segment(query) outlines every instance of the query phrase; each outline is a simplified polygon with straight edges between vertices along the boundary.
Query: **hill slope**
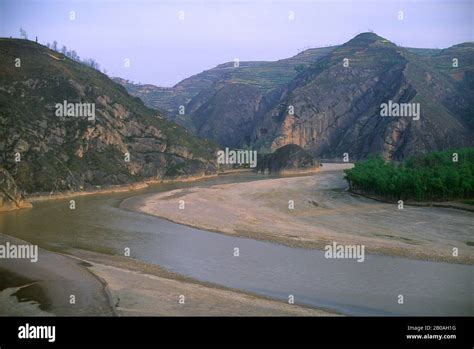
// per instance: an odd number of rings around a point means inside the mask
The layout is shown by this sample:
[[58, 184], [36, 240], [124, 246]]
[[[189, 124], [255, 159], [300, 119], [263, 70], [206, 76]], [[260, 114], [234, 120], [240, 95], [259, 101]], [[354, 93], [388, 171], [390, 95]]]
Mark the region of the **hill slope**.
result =
[[[0, 166], [11, 174], [21, 191], [34, 192], [88, 189], [89, 186], [128, 183], [147, 178], [159, 178], [208, 173], [215, 171], [215, 145], [192, 136], [184, 128], [166, 120], [157, 112], [146, 107], [140, 99], [130, 96], [123, 87], [117, 84], [101, 73], [31, 41], [12, 39], [0, 39], [0, 61], [5, 62], [0, 69]], [[70, 103], [89, 103], [95, 106], [95, 120], [74, 116], [57, 116], [57, 105], [65, 102]], [[21, 67], [15, 66], [15, 58], [21, 58]]]

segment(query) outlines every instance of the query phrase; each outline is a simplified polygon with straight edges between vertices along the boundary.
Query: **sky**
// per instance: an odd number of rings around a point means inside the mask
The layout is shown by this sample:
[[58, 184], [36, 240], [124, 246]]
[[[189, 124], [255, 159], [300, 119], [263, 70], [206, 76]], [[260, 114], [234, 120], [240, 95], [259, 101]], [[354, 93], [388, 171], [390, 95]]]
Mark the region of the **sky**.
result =
[[[305, 48], [342, 44], [361, 32], [371, 30], [397, 44], [409, 47], [444, 48], [466, 41], [474, 41], [474, 0], [423, 0], [401, 1], [379, 0], [352, 1], [346, 0], [227, 0], [222, 1], [210, 0], [155, 0], [0, 0], [0, 37], [19, 37], [19, 27], [25, 29], [30, 39], [37, 37], [42, 44], [56, 40], [59, 44], [75, 50], [82, 58], [95, 58], [110, 76], [116, 76], [142, 83], [149, 83], [161, 86], [172, 86], [185, 78], [222, 63], [237, 59], [241, 61], [258, 60], [276, 60], [293, 56]], [[400, 10], [403, 16], [400, 20]]]

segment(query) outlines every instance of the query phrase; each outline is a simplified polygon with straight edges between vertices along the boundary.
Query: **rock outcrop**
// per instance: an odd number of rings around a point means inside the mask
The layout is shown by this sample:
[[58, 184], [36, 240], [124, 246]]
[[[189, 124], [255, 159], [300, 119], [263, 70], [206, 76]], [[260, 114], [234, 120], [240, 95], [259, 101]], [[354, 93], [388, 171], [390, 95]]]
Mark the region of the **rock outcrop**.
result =
[[17, 186], [12, 176], [4, 169], [0, 167], [0, 211], [6, 211], [18, 209], [23, 208], [28, 208], [32, 206], [23, 195], [20, 190]]
[[274, 152], [263, 156], [257, 161], [257, 166], [256, 171], [258, 172], [271, 174], [274, 173], [284, 174], [316, 172], [319, 171], [320, 165], [309, 152], [306, 151], [299, 146], [294, 144], [288, 144], [278, 149]]

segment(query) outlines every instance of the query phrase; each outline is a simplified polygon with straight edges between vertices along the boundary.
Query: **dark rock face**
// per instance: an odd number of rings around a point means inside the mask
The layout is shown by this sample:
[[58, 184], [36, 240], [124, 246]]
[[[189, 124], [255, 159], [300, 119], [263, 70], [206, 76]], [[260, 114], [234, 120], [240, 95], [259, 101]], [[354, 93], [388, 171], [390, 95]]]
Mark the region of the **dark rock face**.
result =
[[[102, 73], [71, 60], [60, 54], [45, 47], [26, 40], [0, 39], [0, 59], [5, 62], [0, 79], [0, 152], [1, 166], [10, 173], [19, 188], [28, 192], [44, 192], [86, 189], [90, 186], [130, 183], [143, 179], [199, 175], [216, 172], [215, 154], [217, 147], [213, 143], [203, 141], [191, 135], [184, 128], [166, 120], [157, 112], [146, 107], [138, 98], [130, 96], [123, 87], [115, 83]], [[56, 103], [70, 102], [95, 104], [95, 120], [89, 120], [85, 117], [56, 115]], [[21, 67], [15, 67], [15, 60], [18, 56], [21, 60]]]
[[310, 153], [306, 151], [297, 145], [293, 144], [288, 144], [278, 149], [273, 153], [267, 154], [258, 159], [256, 171], [264, 173], [278, 173], [295, 171], [315, 170], [319, 168], [319, 164]]
[[217, 90], [213, 96], [202, 104], [192, 115], [197, 134], [201, 137], [215, 139], [220, 145], [231, 147], [239, 147], [250, 143], [250, 135], [256, 122], [255, 118], [259, 108], [262, 95], [258, 90], [250, 86], [241, 84], [226, 84], [225, 86]]

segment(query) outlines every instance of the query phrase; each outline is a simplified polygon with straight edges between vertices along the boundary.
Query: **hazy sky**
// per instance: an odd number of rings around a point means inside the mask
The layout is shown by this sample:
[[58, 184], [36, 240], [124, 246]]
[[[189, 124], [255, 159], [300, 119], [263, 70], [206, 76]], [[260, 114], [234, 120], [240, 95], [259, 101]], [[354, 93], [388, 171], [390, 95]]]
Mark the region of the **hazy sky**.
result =
[[[170, 86], [189, 76], [236, 58], [242, 61], [251, 60], [275, 60], [292, 56], [305, 47], [315, 47], [344, 43], [360, 32], [371, 30], [394, 42], [405, 46], [443, 48], [465, 41], [474, 41], [474, 1], [442, 0], [418, 1], [328, 1], [311, 0], [299, 1], [242, 0], [238, 1], [194, 1], [172, 0], [163, 1], [139, 0], [60, 1], [56, 0], [0, 0], [0, 35], [18, 37], [20, 26], [27, 30], [30, 40], [38, 35], [39, 42], [43, 44], [57, 40], [60, 45], [76, 50], [81, 57], [91, 57], [97, 60], [110, 76], [118, 76], [138, 82]], [[124, 67], [124, 59], [130, 59], [130, 67]], [[75, 11], [75, 19], [70, 21], [70, 11]], [[403, 11], [403, 20], [398, 20], [398, 11]], [[294, 19], [290, 20], [290, 11], [294, 12]], [[179, 17], [184, 13], [184, 20]]]

